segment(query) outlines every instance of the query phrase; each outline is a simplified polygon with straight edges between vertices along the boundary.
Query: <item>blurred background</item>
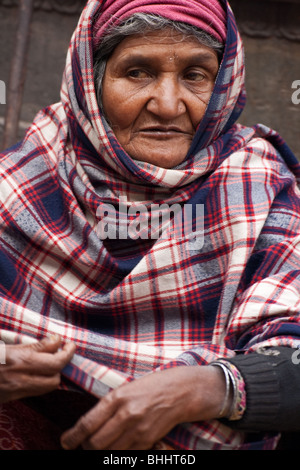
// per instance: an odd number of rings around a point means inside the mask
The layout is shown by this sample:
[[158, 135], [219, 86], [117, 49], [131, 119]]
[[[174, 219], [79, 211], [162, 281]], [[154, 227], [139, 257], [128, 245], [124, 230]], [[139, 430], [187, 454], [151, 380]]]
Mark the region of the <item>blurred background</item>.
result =
[[[36, 113], [42, 108], [59, 100], [61, 80], [70, 39], [86, 0], [0, 0], [0, 80], [6, 84], [6, 104], [0, 103], [0, 151], [21, 139]], [[248, 99], [246, 108], [240, 120], [243, 124], [252, 125], [259, 122], [277, 130], [283, 136], [300, 161], [300, 104], [292, 104], [292, 94], [296, 91], [291, 86], [296, 80], [300, 81], [300, 0], [232, 0], [231, 4], [237, 20], [245, 45]]]

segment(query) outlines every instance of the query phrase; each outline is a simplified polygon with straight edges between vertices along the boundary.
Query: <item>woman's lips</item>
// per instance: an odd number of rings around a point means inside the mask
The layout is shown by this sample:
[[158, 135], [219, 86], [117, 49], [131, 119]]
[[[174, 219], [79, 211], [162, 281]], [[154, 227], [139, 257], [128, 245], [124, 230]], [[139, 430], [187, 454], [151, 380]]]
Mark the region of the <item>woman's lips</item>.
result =
[[149, 127], [141, 129], [138, 132], [139, 134], [151, 137], [162, 138], [173, 137], [191, 136], [193, 134], [192, 133], [183, 129], [177, 127], [169, 126], [171, 127], [157, 126]]

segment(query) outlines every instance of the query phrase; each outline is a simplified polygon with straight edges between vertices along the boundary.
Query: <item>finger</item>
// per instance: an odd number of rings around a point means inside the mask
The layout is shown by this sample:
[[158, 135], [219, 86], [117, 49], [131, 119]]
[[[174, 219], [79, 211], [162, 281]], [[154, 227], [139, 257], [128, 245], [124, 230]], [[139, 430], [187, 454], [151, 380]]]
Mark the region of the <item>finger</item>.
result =
[[58, 351], [61, 345], [61, 337], [57, 335], [53, 335], [53, 336], [45, 338], [39, 341], [37, 341], [31, 344], [21, 344], [15, 345], [11, 344], [6, 346], [6, 350], [13, 359], [18, 358], [20, 354], [30, 355], [32, 353], [48, 353], [53, 354]]
[[114, 414], [115, 408], [113, 401], [109, 398], [105, 397], [94, 407], [88, 412], [79, 419], [75, 425], [64, 433], [61, 437], [61, 444], [64, 449], [69, 450], [75, 449], [84, 442], [88, 440], [92, 434], [93, 434], [106, 423], [107, 420]]
[[[86, 450], [124, 450], [128, 449], [132, 441], [131, 439], [131, 435], [127, 426], [125, 427], [119, 418], [118, 414], [113, 416], [103, 425], [87, 439], [83, 443], [83, 448]], [[120, 449], [117, 448], [117, 446], [121, 445]]]
[[153, 426], [149, 427], [147, 421], [131, 419], [126, 418], [123, 422], [124, 412], [117, 411], [110, 419], [89, 438], [82, 445], [85, 450], [147, 450], [152, 448], [156, 441], [167, 434], [158, 427], [153, 428]]
[[1, 402], [3, 402], [21, 399], [22, 398], [36, 396], [45, 394], [57, 389], [59, 386], [61, 381], [60, 374], [57, 374], [53, 376], [37, 376], [22, 374], [23, 375], [18, 374], [11, 382], [9, 382], [5, 385], [1, 384], [0, 391]]
[[57, 352], [52, 356], [55, 361], [56, 362], [57, 362], [59, 367], [61, 368], [68, 364], [72, 358], [75, 352], [76, 348], [76, 344], [74, 343], [66, 343], [63, 347], [62, 349]]
[[50, 375], [55, 374], [61, 371], [71, 360], [75, 352], [76, 346], [74, 343], [67, 343], [63, 348], [52, 354], [48, 353], [39, 354], [32, 358], [32, 364], [35, 364], [35, 368], [31, 368], [32, 373], [39, 373], [45, 375]]
[[[28, 347], [35, 351], [39, 353], [45, 353], [52, 354], [59, 353], [59, 351], [64, 351], [68, 354], [74, 352], [76, 345], [72, 342], [66, 343], [62, 346], [62, 338], [58, 335], [52, 335], [52, 336], [44, 338], [42, 340], [24, 347]], [[64, 356], [63, 352], [61, 355]]]
[[74, 343], [68, 343], [58, 350], [61, 343], [61, 338], [46, 338], [38, 342], [30, 345], [12, 345], [7, 347], [7, 358], [6, 365], [12, 367], [14, 371], [18, 371], [34, 375], [52, 375], [57, 373], [69, 363], [75, 351], [76, 347]]
[[34, 396], [47, 393], [54, 390], [58, 388], [61, 382], [61, 377], [59, 373], [51, 376], [29, 376], [27, 380], [27, 385], [26, 383], [27, 390], [30, 389], [30, 396]]
[[134, 428], [125, 431], [116, 441], [111, 444], [107, 450], [132, 450], [130, 451], [139, 450], [149, 450], [153, 449], [157, 441], [165, 437], [167, 433], [163, 434], [160, 438], [160, 435], [156, 436], [156, 434], [151, 432], [142, 432], [138, 431]]
[[24, 346], [27, 348], [29, 348], [37, 352], [43, 352], [52, 353], [56, 352], [60, 348], [62, 341], [62, 340], [60, 336], [55, 334], [49, 337], [46, 337], [32, 344]]

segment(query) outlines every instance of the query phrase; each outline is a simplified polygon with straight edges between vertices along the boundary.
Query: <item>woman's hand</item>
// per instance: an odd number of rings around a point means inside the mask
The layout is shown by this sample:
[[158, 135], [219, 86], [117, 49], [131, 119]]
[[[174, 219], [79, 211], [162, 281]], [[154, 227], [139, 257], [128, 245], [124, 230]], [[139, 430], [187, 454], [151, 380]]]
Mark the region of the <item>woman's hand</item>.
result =
[[75, 344], [69, 343], [61, 347], [61, 339], [58, 335], [53, 337], [44, 339], [36, 343], [29, 345], [5, 345], [5, 359], [6, 363], [0, 365], [0, 403], [2, 403], [27, 397], [41, 395], [57, 389], [61, 379], [60, 372], [71, 359], [75, 351]]
[[96, 406], [78, 420], [74, 427], [64, 433], [61, 440], [62, 446], [66, 449], [75, 449], [80, 445], [85, 449], [108, 450], [144, 450], [153, 448], [154, 444], [164, 437], [178, 423], [212, 419], [218, 416], [225, 396], [225, 382], [222, 372], [217, 367], [207, 366], [187, 367], [183, 366], [150, 374], [122, 386], [112, 391], [98, 402]]

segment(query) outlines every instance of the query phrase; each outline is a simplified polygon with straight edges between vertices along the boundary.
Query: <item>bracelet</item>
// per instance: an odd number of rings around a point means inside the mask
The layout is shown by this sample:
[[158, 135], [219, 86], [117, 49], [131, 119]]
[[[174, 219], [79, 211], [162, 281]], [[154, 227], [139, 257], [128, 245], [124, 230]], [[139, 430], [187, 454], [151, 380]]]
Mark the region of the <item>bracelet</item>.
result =
[[[225, 360], [218, 360], [210, 365], [217, 365], [221, 367], [225, 375], [226, 385], [226, 391], [225, 400], [228, 400], [227, 393], [227, 381], [229, 380], [230, 383], [229, 388], [230, 391], [230, 385], [232, 385], [233, 395], [231, 406], [226, 416], [218, 416], [221, 417], [225, 417], [232, 421], [241, 419], [246, 409], [246, 396], [245, 383], [241, 374], [237, 367]], [[222, 409], [222, 413], [224, 413], [226, 406], [225, 401]]]
[[225, 364], [229, 369], [234, 379], [234, 394], [233, 405], [228, 419], [232, 421], [241, 419], [246, 409], [246, 396], [245, 383], [241, 374], [238, 368], [230, 362], [224, 361]]
[[210, 363], [210, 365], [220, 367], [223, 371], [225, 378], [226, 387], [225, 396], [224, 400], [223, 405], [219, 413], [218, 418], [222, 418], [227, 417], [228, 410], [229, 406], [229, 402], [231, 387], [232, 380], [231, 380], [229, 371], [225, 364], [221, 362], [212, 362], [214, 363]]

